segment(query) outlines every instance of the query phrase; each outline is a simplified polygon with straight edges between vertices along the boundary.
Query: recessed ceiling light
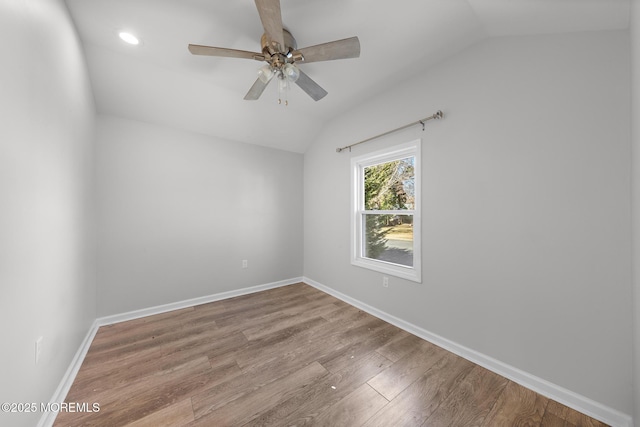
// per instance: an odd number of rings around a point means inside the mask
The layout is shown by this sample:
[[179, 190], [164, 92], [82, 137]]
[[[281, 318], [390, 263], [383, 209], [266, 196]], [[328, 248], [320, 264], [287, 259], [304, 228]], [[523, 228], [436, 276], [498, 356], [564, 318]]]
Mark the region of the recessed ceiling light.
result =
[[130, 33], [126, 32], [119, 32], [119, 37], [125, 42], [129, 44], [136, 45], [140, 44], [139, 43], [139, 39]]

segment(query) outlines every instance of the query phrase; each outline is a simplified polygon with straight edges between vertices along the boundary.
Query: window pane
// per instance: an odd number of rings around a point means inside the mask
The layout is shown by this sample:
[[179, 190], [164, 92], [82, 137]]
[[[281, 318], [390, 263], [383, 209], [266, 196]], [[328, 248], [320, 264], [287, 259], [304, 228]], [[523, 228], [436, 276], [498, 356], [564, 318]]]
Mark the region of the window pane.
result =
[[415, 184], [414, 157], [407, 157], [407, 158], [379, 164], [364, 168], [364, 188], [365, 192], [364, 197], [364, 210], [395, 210], [414, 209], [415, 201]]
[[413, 215], [392, 215], [364, 214], [363, 223], [365, 237], [364, 248], [364, 257], [367, 258], [413, 267], [413, 243], [414, 239], [413, 230]]

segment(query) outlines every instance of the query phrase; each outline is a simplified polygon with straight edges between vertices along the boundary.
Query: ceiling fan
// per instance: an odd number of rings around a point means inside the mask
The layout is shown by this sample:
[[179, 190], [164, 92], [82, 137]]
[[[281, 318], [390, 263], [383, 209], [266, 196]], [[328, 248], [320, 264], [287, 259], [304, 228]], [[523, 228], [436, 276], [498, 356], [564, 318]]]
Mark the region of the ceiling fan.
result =
[[359, 57], [360, 53], [360, 44], [358, 38], [354, 37], [325, 43], [300, 49], [297, 48], [296, 40], [290, 32], [283, 27], [281, 13], [280, 0], [255, 0], [256, 5], [264, 30], [261, 40], [262, 52], [255, 52], [208, 46], [189, 44], [188, 49], [193, 55], [200, 55], [251, 59], [267, 62], [258, 71], [258, 78], [245, 96], [244, 100], [257, 100], [261, 95], [270, 81], [276, 76], [280, 92], [287, 90], [290, 83], [294, 82], [316, 101], [327, 95], [326, 91], [308, 76], [299, 69], [298, 64]]

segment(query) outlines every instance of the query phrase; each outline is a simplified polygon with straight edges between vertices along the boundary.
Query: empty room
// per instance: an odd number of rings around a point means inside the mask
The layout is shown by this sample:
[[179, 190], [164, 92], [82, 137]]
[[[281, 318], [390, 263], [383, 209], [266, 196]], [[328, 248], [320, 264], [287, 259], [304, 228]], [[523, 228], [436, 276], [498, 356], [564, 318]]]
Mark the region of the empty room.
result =
[[0, 330], [0, 425], [15, 427], [124, 426], [640, 426], [640, 3], [636, 0], [297, 0], [0, 0]]

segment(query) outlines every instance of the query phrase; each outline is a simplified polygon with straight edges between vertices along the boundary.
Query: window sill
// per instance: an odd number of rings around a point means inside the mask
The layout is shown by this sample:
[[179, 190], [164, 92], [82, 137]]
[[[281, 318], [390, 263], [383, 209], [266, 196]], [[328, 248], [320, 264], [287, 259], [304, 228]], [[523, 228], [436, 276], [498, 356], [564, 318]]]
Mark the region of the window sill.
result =
[[372, 260], [364, 258], [351, 259], [352, 265], [372, 270], [392, 276], [416, 282], [421, 284], [421, 273], [410, 267], [406, 267], [396, 264], [380, 261]]

